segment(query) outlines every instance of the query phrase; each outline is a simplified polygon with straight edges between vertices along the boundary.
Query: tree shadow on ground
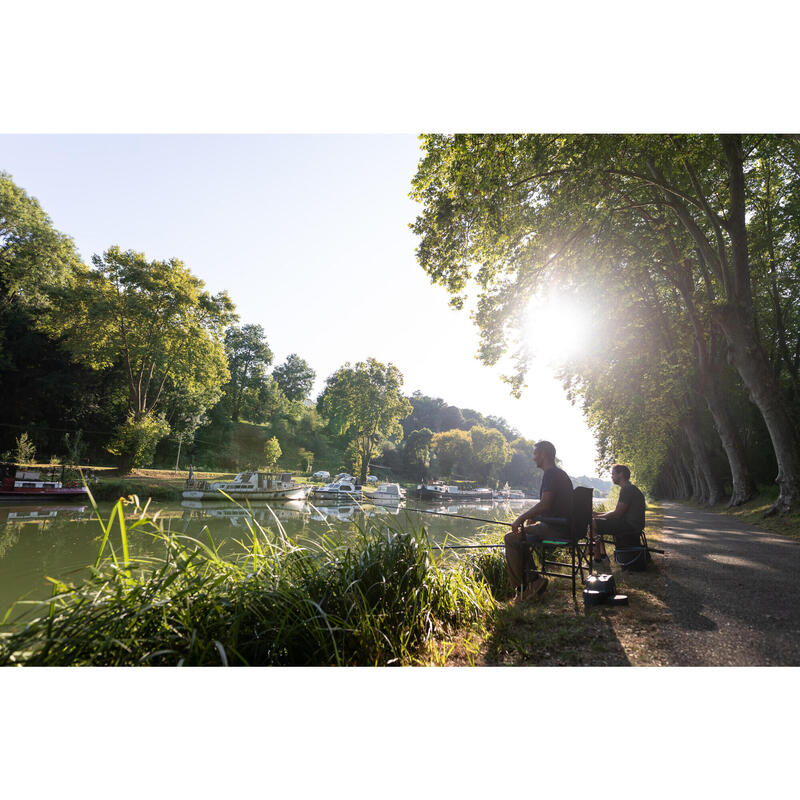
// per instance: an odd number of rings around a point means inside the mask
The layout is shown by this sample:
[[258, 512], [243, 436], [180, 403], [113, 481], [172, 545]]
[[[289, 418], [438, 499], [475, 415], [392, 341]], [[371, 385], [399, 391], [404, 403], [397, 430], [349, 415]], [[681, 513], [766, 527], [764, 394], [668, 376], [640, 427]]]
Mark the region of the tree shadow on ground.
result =
[[[502, 605], [495, 614], [492, 629], [486, 640], [482, 660], [484, 665], [573, 666], [622, 666], [630, 664], [624, 648], [618, 639], [611, 618], [597, 609], [585, 610], [580, 596], [574, 600], [569, 589], [555, 588], [551, 584], [542, 600]], [[613, 612], [619, 609], [603, 609]]]

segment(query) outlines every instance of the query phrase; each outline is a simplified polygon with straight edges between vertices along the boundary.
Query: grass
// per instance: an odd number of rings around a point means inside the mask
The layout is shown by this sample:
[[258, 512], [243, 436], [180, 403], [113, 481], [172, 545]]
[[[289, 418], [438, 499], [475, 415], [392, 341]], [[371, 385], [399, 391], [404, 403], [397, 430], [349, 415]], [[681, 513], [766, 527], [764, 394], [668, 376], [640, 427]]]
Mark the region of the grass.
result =
[[732, 517], [754, 528], [788, 536], [793, 539], [800, 540], [800, 509], [793, 509], [787, 513], [765, 516], [766, 512], [772, 507], [778, 496], [778, 485], [760, 486], [755, 496], [745, 504], [737, 507], [728, 507], [726, 500], [714, 506], [689, 501], [685, 503], [704, 511], [709, 511]]
[[720, 511], [754, 527], [789, 536], [794, 539], [800, 539], [800, 509], [794, 509], [789, 512], [765, 517], [764, 514], [771, 508], [778, 496], [778, 487], [770, 487], [766, 489], [761, 489], [756, 497], [743, 506], [732, 508], [714, 508], [713, 511]]
[[[88, 578], [74, 585], [50, 578], [54, 591], [49, 601], [20, 603], [27, 613], [11, 625], [8, 613], [0, 626], [0, 665], [611, 665], [663, 662], [653, 644], [654, 629], [668, 621], [658, 599], [659, 569], [654, 565], [647, 573], [617, 574], [618, 589], [632, 596], [630, 607], [584, 609], [580, 595], [573, 601], [568, 581], [553, 580], [541, 603], [505, 604], [511, 593], [502, 549], [443, 552], [431, 545], [423, 526], [404, 533], [392, 520], [355, 525], [348, 539], [300, 543], [288, 537], [277, 519], [272, 527], [249, 518], [248, 537], [223, 553], [211, 539], [164, 532], [163, 521], [133, 501], [119, 501], [105, 520], [94, 506], [103, 531], [97, 557]], [[163, 555], [131, 559], [136, 537], [151, 537]], [[651, 505], [648, 509], [648, 538], [657, 545], [662, 513]], [[481, 543], [499, 542], [502, 535], [483, 530]]]
[[[385, 525], [356, 530], [354, 541], [343, 544], [326, 538], [314, 545], [300, 545], [288, 537], [279, 522], [268, 529], [249, 519], [250, 538], [232, 555], [223, 556], [213, 542], [165, 532], [158, 518], [137, 507], [133, 520], [126, 521], [125, 501], [120, 500], [105, 521], [94, 506], [103, 531], [97, 559], [88, 578], [74, 586], [52, 578], [53, 596], [46, 602], [28, 602], [28, 617], [10, 626], [7, 614], [0, 629], [0, 665], [375, 665], [420, 663], [418, 655], [428, 641], [477, 624], [495, 607], [491, 584], [496, 571], [484, 576], [481, 561], [438, 559], [422, 527], [407, 533]], [[133, 537], [151, 537], [163, 550], [163, 556], [131, 560], [130, 545]]]
[[[516, 604], [499, 604], [485, 616], [479, 629], [466, 630], [448, 643], [437, 642], [427, 663], [440, 663], [436, 658], [446, 651], [448, 655], [443, 663], [453, 665], [470, 664], [490, 666], [599, 666], [656, 665], [669, 663], [669, 655], [660, 644], [659, 635], [672, 620], [662, 600], [664, 579], [658, 555], [644, 573], [624, 572], [612, 564], [618, 591], [629, 595], [630, 605], [622, 607], [601, 606], [585, 610], [579, 590], [577, 598], [573, 599], [569, 580], [552, 579], [541, 601]], [[651, 502], [648, 506], [646, 531], [650, 544], [659, 546], [663, 522], [663, 508]], [[505, 570], [502, 552], [494, 551], [481, 568], [481, 573], [491, 575], [499, 597], [508, 596], [509, 588], [491, 568]]]

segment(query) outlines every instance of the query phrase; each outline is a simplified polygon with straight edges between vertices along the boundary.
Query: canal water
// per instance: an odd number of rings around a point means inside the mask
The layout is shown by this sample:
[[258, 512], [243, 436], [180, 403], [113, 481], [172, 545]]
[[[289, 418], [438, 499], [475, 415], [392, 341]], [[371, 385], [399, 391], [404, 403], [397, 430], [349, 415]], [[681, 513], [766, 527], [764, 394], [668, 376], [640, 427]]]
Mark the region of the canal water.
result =
[[[206, 540], [209, 535], [223, 552], [236, 550], [238, 542], [248, 542], [253, 538], [246, 522], [249, 514], [266, 530], [277, 531], [278, 521], [288, 536], [300, 542], [317, 540], [324, 535], [344, 541], [353, 534], [355, 527], [381, 526], [391, 520], [392, 527], [407, 530], [424, 525], [432, 542], [440, 544], [457, 542], [503, 531], [502, 527], [456, 517], [414, 512], [411, 508], [497, 520], [512, 520], [535, 500], [475, 504], [463, 503], [447, 506], [413, 500], [400, 509], [392, 505], [350, 504], [311, 505], [301, 501], [278, 503], [253, 503], [250, 511], [228, 501], [151, 501], [147, 513], [159, 512], [165, 530]], [[52, 593], [48, 577], [74, 583], [86, 574], [87, 566], [94, 563], [102, 537], [101, 527], [91, 506], [87, 504], [15, 504], [0, 504], [0, 619], [16, 600], [43, 600]], [[162, 555], [163, 545], [158, 545], [144, 531], [129, 531], [130, 556]], [[98, 507], [104, 521], [109, 518], [114, 504], [104, 503]], [[126, 520], [129, 525], [139, 517], [133, 506], [126, 506]], [[111, 542], [120, 553], [119, 531], [115, 522]]]

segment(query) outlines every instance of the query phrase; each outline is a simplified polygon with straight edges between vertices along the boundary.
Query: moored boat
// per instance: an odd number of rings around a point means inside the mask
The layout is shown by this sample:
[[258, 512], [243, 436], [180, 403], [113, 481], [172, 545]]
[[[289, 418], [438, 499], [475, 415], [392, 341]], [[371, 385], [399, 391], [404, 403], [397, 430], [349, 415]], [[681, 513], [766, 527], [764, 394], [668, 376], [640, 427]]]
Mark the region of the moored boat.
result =
[[312, 497], [325, 499], [348, 500], [363, 500], [364, 496], [360, 485], [348, 479], [342, 479], [312, 490]]
[[[80, 485], [75, 481], [65, 483], [55, 477], [56, 469], [50, 470], [48, 474], [43, 476], [41, 470], [25, 470], [14, 464], [0, 464], [0, 500], [7, 501], [23, 501], [64, 500], [80, 498], [88, 500], [88, 493], [85, 487]], [[61, 467], [61, 474], [62, 480], [64, 471]]]
[[438, 482], [419, 484], [415, 493], [418, 499], [436, 502], [472, 502], [476, 501], [491, 502], [492, 498], [492, 490], [487, 488], [465, 489], [452, 485], [448, 485]]
[[274, 473], [247, 471], [237, 474], [233, 481], [223, 481], [187, 480], [182, 496], [188, 500], [217, 500], [224, 499], [223, 492], [236, 500], [263, 500], [282, 501], [305, 500], [311, 488], [307, 485], [302, 485], [294, 481], [290, 473]]
[[416, 499], [438, 502], [448, 497], [448, 486], [439, 482], [431, 482], [429, 483], [422, 483], [418, 485], [415, 491], [415, 495]]
[[374, 493], [369, 494], [369, 499], [376, 501], [392, 501], [399, 502], [406, 499], [406, 490], [401, 487], [398, 483], [380, 483]]

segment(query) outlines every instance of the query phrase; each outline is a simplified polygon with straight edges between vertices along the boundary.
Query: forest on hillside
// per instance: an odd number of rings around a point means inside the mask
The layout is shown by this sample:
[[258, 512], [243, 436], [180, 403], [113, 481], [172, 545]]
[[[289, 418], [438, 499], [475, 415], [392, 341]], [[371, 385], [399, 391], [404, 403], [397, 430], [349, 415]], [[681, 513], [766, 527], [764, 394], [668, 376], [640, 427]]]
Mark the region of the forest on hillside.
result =
[[234, 302], [225, 292], [212, 296], [184, 262], [149, 260], [145, 254], [113, 246], [84, 265], [70, 237], [54, 228], [44, 209], [6, 174], [0, 172], [0, 378], [4, 411], [0, 429], [0, 454], [4, 460], [46, 463], [116, 465], [124, 472], [138, 467], [187, 468], [230, 471], [266, 466], [307, 472], [315, 470], [367, 472], [373, 463], [380, 477], [411, 480], [435, 477], [536, 490], [539, 476], [532, 459], [533, 441], [524, 438], [501, 418], [450, 405], [440, 398], [402, 394], [403, 377], [395, 366], [373, 360], [344, 365], [328, 378], [320, 397], [310, 398], [316, 372], [300, 354], [293, 353], [277, 365], [262, 325], [239, 323]]

